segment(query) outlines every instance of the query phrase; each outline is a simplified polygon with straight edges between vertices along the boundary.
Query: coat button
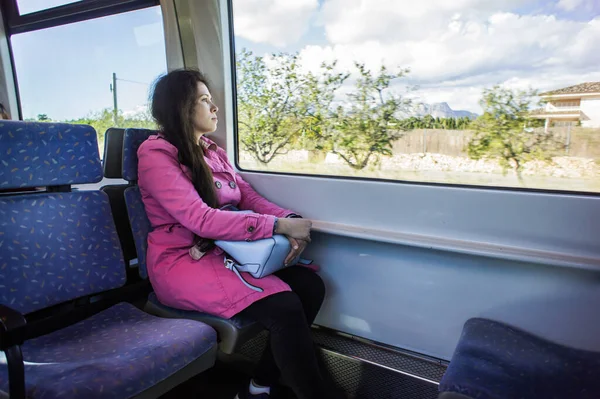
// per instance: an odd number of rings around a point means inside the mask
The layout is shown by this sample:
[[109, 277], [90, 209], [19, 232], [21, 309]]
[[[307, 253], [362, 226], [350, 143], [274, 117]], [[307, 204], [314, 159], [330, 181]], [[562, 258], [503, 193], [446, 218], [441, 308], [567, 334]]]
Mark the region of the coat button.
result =
[[222, 185], [223, 184], [219, 181], [215, 181], [215, 187], [216, 185], [217, 189], [221, 189]]
[[246, 242], [250, 242], [253, 241], [249, 238], [245, 239]]
[[235, 189], [236, 187], [236, 183], [234, 181], [230, 181], [229, 184], [230, 188]]
[[247, 229], [248, 232], [251, 233], [254, 231], [254, 227], [253, 226], [249, 226]]

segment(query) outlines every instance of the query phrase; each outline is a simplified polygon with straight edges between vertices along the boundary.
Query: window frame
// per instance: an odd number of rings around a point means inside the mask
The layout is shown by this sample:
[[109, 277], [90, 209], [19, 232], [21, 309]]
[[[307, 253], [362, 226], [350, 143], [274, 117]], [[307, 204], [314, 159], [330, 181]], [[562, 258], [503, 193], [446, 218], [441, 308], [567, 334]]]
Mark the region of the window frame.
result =
[[225, 0], [227, 7], [227, 15], [229, 39], [229, 49], [231, 81], [232, 111], [233, 161], [234, 165], [237, 170], [244, 173], [289, 176], [306, 177], [318, 179], [320, 178], [353, 181], [368, 181], [373, 182], [448, 188], [510, 192], [522, 192], [526, 193], [563, 196], [580, 196], [600, 198], [600, 192], [578, 191], [570, 190], [548, 189], [503, 186], [491, 186], [455, 183], [431, 182], [404, 180], [397, 180], [378, 177], [367, 177], [319, 174], [296, 173], [282, 171], [260, 170], [243, 168], [239, 162], [240, 147], [238, 125], [237, 90], [236, 49], [235, 45], [234, 14], [233, 0]]
[[12, 79], [14, 83], [17, 106], [18, 119], [23, 120], [21, 98], [11, 39], [12, 35], [40, 30], [104, 17], [161, 5], [159, 0], [84, 0], [23, 15], [19, 14], [17, 0], [5, 0], [0, 3], [0, 10], [4, 20], [12, 74]]
[[22, 15], [19, 14], [17, 0], [6, 0], [3, 7], [8, 36], [15, 34], [48, 28], [102, 17], [149, 7], [159, 5], [160, 0], [84, 0]]

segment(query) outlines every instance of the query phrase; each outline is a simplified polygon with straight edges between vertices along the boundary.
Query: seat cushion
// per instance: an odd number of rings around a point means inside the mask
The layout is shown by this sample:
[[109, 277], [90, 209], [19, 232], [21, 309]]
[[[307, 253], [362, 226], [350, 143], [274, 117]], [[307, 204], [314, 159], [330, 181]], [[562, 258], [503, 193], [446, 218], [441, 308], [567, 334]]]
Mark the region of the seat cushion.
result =
[[591, 399], [600, 397], [600, 353], [571, 348], [551, 342], [514, 327], [492, 320], [476, 318], [466, 322], [460, 339], [449, 366], [439, 386], [441, 392], [453, 392], [479, 399], [522, 398], [575, 399]]
[[[29, 340], [22, 346], [25, 368], [27, 398], [129, 398], [160, 382], [206, 353], [215, 356], [211, 350], [216, 344], [216, 333], [211, 327], [196, 321], [159, 318], [148, 314], [127, 303], [120, 303], [85, 320], [63, 329], [35, 339]], [[4, 360], [0, 365], [0, 389], [7, 391], [8, 387], [6, 364]]]
[[161, 303], [153, 291], [149, 296], [145, 310], [151, 313], [162, 317], [181, 318], [196, 320], [209, 325], [216, 330], [219, 337], [220, 345], [220, 350], [228, 354], [233, 353], [238, 346], [254, 336], [264, 328], [261, 325], [252, 319], [236, 316], [229, 319], [225, 319], [211, 314], [193, 311], [183, 310], [172, 308]]

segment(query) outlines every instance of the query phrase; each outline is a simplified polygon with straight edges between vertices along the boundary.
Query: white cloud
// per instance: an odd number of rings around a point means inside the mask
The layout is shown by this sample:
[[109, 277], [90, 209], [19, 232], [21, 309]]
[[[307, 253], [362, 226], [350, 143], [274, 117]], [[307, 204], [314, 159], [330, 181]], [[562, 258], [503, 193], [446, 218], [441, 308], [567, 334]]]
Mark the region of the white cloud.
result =
[[150, 116], [149, 105], [150, 104], [145, 104], [141, 105], [137, 105], [130, 109], [127, 109], [123, 111], [123, 116], [127, 118], [142, 116], [140, 115]]
[[455, 110], [467, 110], [480, 113], [481, 109], [478, 104], [484, 89], [489, 88], [496, 84], [501, 84], [506, 87], [518, 90], [526, 90], [532, 88], [538, 89], [540, 92], [588, 81], [600, 81], [600, 72], [592, 72], [581, 74], [567, 74], [554, 72], [552, 73], [533, 73], [520, 76], [512, 76], [508, 73], [498, 75], [494, 73], [476, 78], [469, 78], [456, 82], [442, 82], [423, 85], [411, 97], [417, 101], [426, 103], [447, 102]]
[[390, 67], [398, 66], [411, 68], [411, 81], [422, 86], [417, 93], [427, 101], [448, 101], [452, 107], [479, 111], [477, 103], [483, 88], [499, 83], [521, 88], [533, 87], [543, 90], [600, 79], [600, 52], [596, 50], [600, 29], [600, 15], [588, 22], [561, 19], [553, 15], [521, 15], [509, 10], [531, 4], [532, 0], [457, 0], [453, 1], [439, 0], [418, 1], [410, 0], [373, 0], [369, 2], [362, 0], [328, 0], [323, 7], [320, 21], [323, 25], [330, 44], [322, 46], [307, 46], [300, 52], [306, 68], [315, 69], [322, 61], [338, 59], [340, 68], [351, 68], [353, 61], [363, 62], [370, 68], [378, 68], [382, 63]]
[[235, 32], [237, 36], [250, 40], [256, 43], [263, 43], [281, 47], [297, 42], [309, 28], [309, 23], [314, 13], [318, 8], [318, 0], [240, 0], [235, 2], [234, 11]]
[[533, 0], [419, 0], [326, 0], [322, 7], [322, 15], [320, 21], [325, 27], [327, 36], [331, 44], [350, 43], [373, 39], [385, 42], [389, 42], [398, 39], [417, 39], [428, 35], [430, 31], [444, 25], [452, 15], [459, 14], [468, 17], [487, 15], [492, 12], [507, 11], [519, 6], [523, 6], [536, 2]]

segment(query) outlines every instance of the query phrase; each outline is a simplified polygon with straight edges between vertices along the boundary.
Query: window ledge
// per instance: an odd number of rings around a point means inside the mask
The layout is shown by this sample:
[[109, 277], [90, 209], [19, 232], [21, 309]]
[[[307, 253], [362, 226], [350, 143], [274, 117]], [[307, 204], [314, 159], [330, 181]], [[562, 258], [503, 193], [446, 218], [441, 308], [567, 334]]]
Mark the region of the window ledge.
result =
[[322, 233], [340, 236], [415, 247], [436, 250], [515, 261], [529, 262], [555, 266], [576, 268], [596, 271], [600, 270], [600, 259], [596, 258], [583, 257], [563, 252], [555, 252], [492, 244], [472, 241], [458, 240], [440, 237], [367, 228], [357, 226], [321, 221], [313, 221], [313, 230]]

